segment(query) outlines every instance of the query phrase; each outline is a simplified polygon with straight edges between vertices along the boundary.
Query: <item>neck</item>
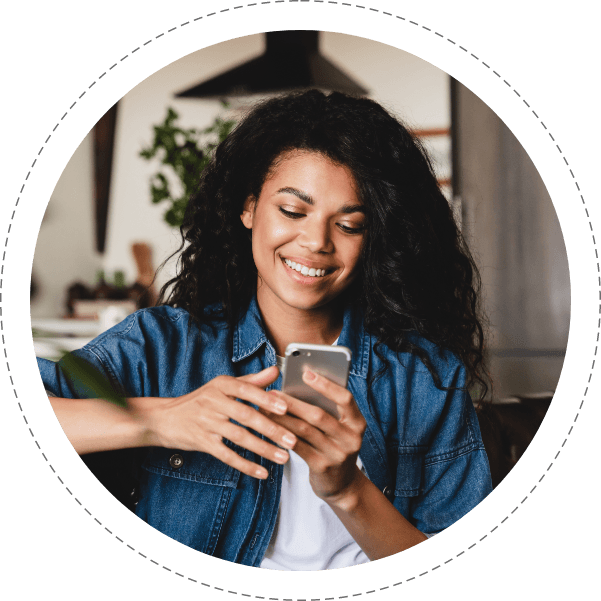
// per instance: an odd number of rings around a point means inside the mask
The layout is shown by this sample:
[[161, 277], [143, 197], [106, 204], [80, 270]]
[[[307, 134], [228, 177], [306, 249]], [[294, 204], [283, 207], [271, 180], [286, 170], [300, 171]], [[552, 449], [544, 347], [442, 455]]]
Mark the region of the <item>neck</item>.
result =
[[342, 302], [337, 299], [321, 307], [306, 309], [291, 307], [272, 295], [262, 292], [260, 284], [257, 291], [257, 302], [262, 316], [266, 334], [279, 356], [284, 356], [286, 347], [291, 343], [303, 343], [331, 345], [339, 337], [343, 324], [343, 313]]

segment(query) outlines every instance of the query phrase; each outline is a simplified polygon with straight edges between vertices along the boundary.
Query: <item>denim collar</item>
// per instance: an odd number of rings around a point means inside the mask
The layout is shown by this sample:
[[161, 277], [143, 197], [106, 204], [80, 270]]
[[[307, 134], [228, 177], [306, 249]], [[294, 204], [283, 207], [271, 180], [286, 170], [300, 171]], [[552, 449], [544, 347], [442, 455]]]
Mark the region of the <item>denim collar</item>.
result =
[[[367, 379], [371, 342], [371, 338], [364, 328], [362, 312], [357, 308], [348, 303], [344, 311], [343, 326], [337, 345], [346, 346], [351, 350], [352, 356], [350, 374]], [[232, 362], [238, 362], [248, 357], [259, 350], [265, 343], [271, 348], [263, 327], [262, 319], [255, 295], [253, 297], [248, 308], [235, 327], [233, 338], [233, 347]]]

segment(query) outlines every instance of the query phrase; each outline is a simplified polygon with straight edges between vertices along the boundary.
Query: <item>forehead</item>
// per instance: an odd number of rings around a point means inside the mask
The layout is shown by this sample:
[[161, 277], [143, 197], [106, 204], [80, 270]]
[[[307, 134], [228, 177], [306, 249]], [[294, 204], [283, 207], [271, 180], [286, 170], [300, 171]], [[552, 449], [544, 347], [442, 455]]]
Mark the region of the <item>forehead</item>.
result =
[[334, 196], [354, 203], [361, 204], [355, 179], [350, 169], [346, 166], [335, 162], [325, 155], [313, 151], [293, 150], [282, 154], [273, 162], [264, 183], [262, 193], [274, 194], [282, 187], [293, 187], [317, 197]]

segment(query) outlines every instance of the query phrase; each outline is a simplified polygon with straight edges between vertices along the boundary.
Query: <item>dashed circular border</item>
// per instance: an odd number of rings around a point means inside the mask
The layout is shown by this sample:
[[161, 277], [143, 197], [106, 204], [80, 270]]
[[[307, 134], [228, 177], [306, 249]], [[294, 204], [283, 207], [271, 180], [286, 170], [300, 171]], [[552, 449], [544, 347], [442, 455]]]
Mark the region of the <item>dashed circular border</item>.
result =
[[[246, 8], [272, 4], [295, 3], [306, 3], [334, 5], [364, 10], [378, 14], [384, 17], [396, 19], [430, 33], [470, 56], [506, 85], [527, 108], [545, 130], [563, 160], [564, 166], [568, 170], [582, 202], [591, 233], [593, 248], [597, 262], [597, 271], [601, 273], [598, 251], [593, 227], [586, 204], [578, 183], [566, 157], [553, 136], [537, 113], [515, 88], [496, 71], [477, 56], [461, 45], [441, 33], [402, 16], [374, 8], [356, 4], [331, 0], [269, 0], [240, 5], [205, 14], [171, 28], [148, 40], [117, 61], [88, 86], [71, 105], [56, 124], [40, 149], [24, 179], [10, 219], [0, 266], [0, 330], [6, 367], [14, 394], [25, 424], [43, 458], [64, 488], [75, 501], [98, 525], [133, 552], [157, 566], [180, 577], [214, 590], [256, 599], [268, 599], [263, 596], [247, 594], [206, 583], [180, 573], [154, 560], [124, 541], [92, 514], [74, 494], [56, 471], [39, 444], [30, 426], [18, 396], [10, 369], [4, 333], [4, 321], [2, 299], [2, 289], [4, 269], [13, 220], [27, 182], [42, 152], [61, 123], [88, 92], [123, 61], [150, 44], [166, 35], [200, 20]], [[392, 584], [352, 594], [335, 597], [312, 598], [311, 601], [330, 601], [365, 595], [393, 588], [429, 574], [460, 557], [486, 539], [508, 520], [533, 493], [554, 465], [573, 430], [582, 409], [593, 373], [600, 339], [601, 317], [598, 319], [596, 343], [588, 380], [577, 412], [564, 440], [556, 454], [538, 481], [526, 496], [491, 530], [464, 550], [440, 564], [419, 574]], [[269, 601], [294, 601], [293, 598], [268, 597]], [[601, 276], [598, 276], [599, 298], [601, 300]], [[598, 310], [601, 315], [601, 301]]]

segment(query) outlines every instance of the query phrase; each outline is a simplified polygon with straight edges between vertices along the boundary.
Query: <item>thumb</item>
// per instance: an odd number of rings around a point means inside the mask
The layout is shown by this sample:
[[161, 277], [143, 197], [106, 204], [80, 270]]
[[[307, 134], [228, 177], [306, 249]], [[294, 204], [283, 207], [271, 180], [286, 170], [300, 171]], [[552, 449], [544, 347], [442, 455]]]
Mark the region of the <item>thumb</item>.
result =
[[238, 379], [251, 383], [259, 387], [264, 388], [275, 381], [279, 376], [279, 371], [276, 366], [272, 366], [259, 372], [238, 377]]

